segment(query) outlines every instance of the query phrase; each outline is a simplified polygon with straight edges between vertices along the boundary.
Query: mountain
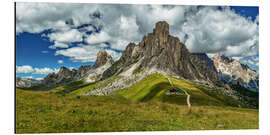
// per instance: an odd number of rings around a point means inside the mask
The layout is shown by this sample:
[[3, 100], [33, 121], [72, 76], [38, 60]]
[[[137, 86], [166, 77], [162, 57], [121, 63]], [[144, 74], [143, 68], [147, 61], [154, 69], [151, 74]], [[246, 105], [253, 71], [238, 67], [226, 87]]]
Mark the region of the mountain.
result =
[[136, 45], [135, 43], [129, 43], [123, 52], [119, 60], [113, 63], [108, 69], [103, 72], [101, 80], [108, 80], [108, 83], [103, 84], [102, 88], [97, 87], [88, 92], [83, 93], [86, 95], [104, 95], [111, 94], [118, 90], [130, 87], [141, 80], [149, 75], [156, 73], [160, 73], [168, 76], [172, 76], [178, 78], [189, 80], [204, 84], [213, 87], [221, 87], [225, 90], [224, 84], [219, 80], [217, 72], [209, 67], [206, 61], [200, 59], [200, 57], [189, 52], [185, 45], [176, 37], [169, 35], [169, 25], [166, 21], [161, 21], [156, 23], [152, 33], [150, 33], [144, 36], [141, 42]]
[[258, 91], [259, 87], [259, 75], [256, 71], [252, 70], [246, 65], [242, 64], [237, 60], [233, 59], [229, 59], [228, 57], [221, 55], [217, 55], [213, 57], [213, 61], [216, 68], [219, 74], [219, 78], [225, 83], [233, 85], [239, 85], [251, 90], [256, 91]]
[[192, 55], [196, 57], [205, 62], [207, 68], [216, 72], [217, 72], [217, 70], [212, 59], [208, 57], [206, 53], [192, 53]]
[[95, 82], [101, 79], [103, 72], [109, 68], [114, 62], [111, 56], [112, 55], [110, 55], [105, 51], [99, 51], [97, 55], [97, 59], [95, 63], [91, 69], [87, 71], [85, 78], [87, 82]]
[[65, 67], [61, 67], [58, 73], [52, 73], [47, 75], [42, 82], [43, 85], [49, 87], [45, 89], [50, 89], [55, 87], [63, 85], [76, 81], [84, 79], [88, 82], [94, 82], [100, 79], [101, 78], [101, 74], [109, 67], [112, 65], [113, 61], [112, 57], [105, 51], [99, 51], [97, 55], [97, 58], [94, 65], [93, 66], [87, 65], [89, 66], [82, 66], [77, 70], [74, 69], [70, 70], [69, 69]]
[[111, 55], [110, 55], [105, 51], [99, 51], [97, 55], [97, 58], [93, 67], [96, 68], [100, 67], [108, 63], [109, 64], [113, 64], [114, 61], [113, 60]]
[[26, 78], [16, 77], [16, 87], [23, 88], [29, 88], [34, 86], [40, 84], [40, 81], [35, 79], [30, 78]]
[[124, 89], [130, 87], [144, 78], [152, 74], [157, 73], [177, 78], [191, 81], [200, 84], [206, 85], [219, 91], [224, 94], [233, 95], [240, 91], [232, 91], [232, 87], [236, 89], [235, 85], [245, 86], [243, 88], [258, 89], [258, 77], [255, 71], [250, 70], [247, 66], [242, 64], [237, 61], [228, 59], [223, 56], [217, 57], [217, 56], [211, 59], [204, 53], [191, 53], [184, 44], [180, 42], [179, 38], [170, 35], [168, 22], [162, 21], [156, 23], [152, 33], [146, 34], [138, 44], [133, 43], [129, 43], [123, 52], [121, 58], [115, 62], [114, 62], [111, 56], [105, 51], [99, 51], [97, 54], [97, 58], [93, 66], [82, 66], [77, 70], [74, 69], [70, 70], [65, 67], [61, 67], [58, 73], [52, 73], [45, 77], [41, 84], [46, 87], [47, 90], [59, 86], [63, 86], [76, 81], [83, 80], [88, 83], [94, 83], [98, 81], [105, 80], [106, 83], [102, 84], [102, 87], [96, 87], [90, 91], [83, 93], [85, 95], [106, 95], [111, 94], [118, 90]]
[[[76, 93], [80, 95], [91, 95], [100, 96], [118, 94], [123, 92], [124, 95], [132, 99], [134, 94], [144, 94], [140, 97], [148, 96], [151, 97], [158, 93], [157, 98], [167, 97], [166, 92], [170, 89], [178, 89], [183, 87], [195, 97], [196, 94], [190, 91], [196, 89], [209, 96], [216, 98], [225, 102], [232, 99], [242, 104], [236, 103], [231, 103], [240, 106], [258, 107], [258, 93], [247, 90], [246, 88], [258, 88], [258, 74], [236, 60], [232, 60], [224, 56], [216, 56], [211, 59], [204, 53], [191, 53], [184, 44], [180, 42], [179, 38], [169, 35], [169, 24], [163, 21], [156, 23], [152, 33], [146, 34], [138, 44], [133, 43], [129, 43], [123, 52], [119, 60], [114, 62], [111, 56], [105, 51], [99, 51], [94, 66], [82, 66], [77, 70], [73, 69], [71, 70], [65, 67], [61, 67], [57, 73], [51, 73], [42, 80], [41, 85], [36, 89], [43, 90], [51, 90], [56, 93]], [[179, 83], [177, 87], [169, 83], [169, 78]], [[147, 83], [143, 85], [145, 78], [151, 78]], [[138, 90], [142, 91], [139, 93], [131, 93]], [[132, 90], [125, 92], [124, 91], [131, 88]], [[188, 84], [188, 87], [182, 86]], [[146, 99], [153, 99], [148, 97]]]
[[158, 72], [163, 73], [167, 75], [174, 76], [181, 78], [217, 85], [221, 85], [217, 73], [213, 70], [207, 67], [206, 63], [196, 56], [193, 56], [188, 50], [185, 45], [180, 42], [179, 38], [169, 35], [169, 25], [166, 21], [161, 21], [156, 23], [155, 27], [153, 32], [143, 37], [142, 41], [137, 45], [133, 43], [128, 44], [120, 59], [112, 65], [109, 69], [105, 71], [103, 75], [103, 79], [116, 75], [122, 74], [130, 75], [135, 71], [139, 69], [147, 73], [151, 73]]

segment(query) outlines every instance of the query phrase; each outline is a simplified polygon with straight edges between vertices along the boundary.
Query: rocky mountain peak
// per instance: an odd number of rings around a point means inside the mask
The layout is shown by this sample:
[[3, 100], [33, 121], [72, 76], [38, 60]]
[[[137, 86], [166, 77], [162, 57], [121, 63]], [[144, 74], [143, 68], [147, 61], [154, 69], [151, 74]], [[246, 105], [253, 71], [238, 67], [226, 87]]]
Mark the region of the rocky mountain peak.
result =
[[66, 77], [71, 75], [72, 73], [72, 71], [71, 71], [67, 68], [63, 66], [63, 67], [60, 68], [57, 74], [61, 77], [66, 78]]
[[59, 72], [57, 73], [62, 73], [69, 72], [71, 71], [67, 68], [63, 66], [59, 69]]
[[[212, 83], [217, 84], [218, 80], [217, 73], [211, 69], [207, 68], [207, 64], [195, 56], [192, 55], [183, 43], [180, 42], [179, 38], [169, 35], [169, 25], [166, 21], [161, 21], [156, 23], [153, 32], [148, 34], [144, 36], [141, 42], [137, 45], [131, 43], [127, 46], [120, 59], [107, 70], [103, 73], [103, 78], [109, 77], [113, 75], [119, 74], [123, 71], [130, 71], [126, 74], [130, 73], [138, 67], [145, 70], [150, 72], [155, 71], [165, 73], [169, 75], [177, 76], [183, 78], [193, 80], [203, 81], [207, 81]], [[132, 68], [128, 70], [131, 66]]]
[[169, 34], [169, 24], [165, 21], [160, 21], [156, 23], [155, 26], [154, 30], [153, 31], [154, 35], [158, 36], [160, 39], [167, 39]]
[[105, 65], [108, 61], [111, 65], [113, 62], [113, 60], [111, 55], [110, 55], [105, 51], [99, 51], [97, 55], [97, 58], [94, 65], [95, 68]]

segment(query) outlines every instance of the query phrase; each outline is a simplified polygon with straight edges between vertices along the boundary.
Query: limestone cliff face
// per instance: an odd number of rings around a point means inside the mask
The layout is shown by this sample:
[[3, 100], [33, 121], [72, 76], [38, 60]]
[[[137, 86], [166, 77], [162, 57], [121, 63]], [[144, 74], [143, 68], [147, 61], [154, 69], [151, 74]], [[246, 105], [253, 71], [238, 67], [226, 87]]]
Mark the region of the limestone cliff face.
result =
[[216, 68], [219, 73], [219, 76], [222, 81], [229, 84], [237, 84], [242, 86], [246, 88], [252, 89], [256, 91], [258, 91], [259, 87], [259, 74], [255, 71], [250, 69], [247, 65], [242, 64], [237, 60], [227, 58], [229, 57], [217, 55], [213, 57], [213, 61]]
[[120, 59], [113, 64], [109, 69], [104, 72], [103, 77], [104, 78], [119, 74], [124, 71], [135, 63], [140, 62], [138, 67], [145, 69], [151, 70], [152, 69], [156, 69], [156, 71], [161, 71], [169, 75], [177, 76], [183, 78], [191, 80], [204, 81], [211, 83], [216, 84], [220, 83], [218, 77], [217, 73], [213, 70], [208, 68], [205, 62], [201, 60], [196, 56], [193, 56], [188, 50], [184, 44], [182, 44], [178, 38], [170, 35], [169, 32], [169, 25], [166, 21], [162, 21], [156, 23], [153, 33], [149, 33], [148, 35], [144, 36], [141, 42], [137, 46], [133, 43], [128, 44]]

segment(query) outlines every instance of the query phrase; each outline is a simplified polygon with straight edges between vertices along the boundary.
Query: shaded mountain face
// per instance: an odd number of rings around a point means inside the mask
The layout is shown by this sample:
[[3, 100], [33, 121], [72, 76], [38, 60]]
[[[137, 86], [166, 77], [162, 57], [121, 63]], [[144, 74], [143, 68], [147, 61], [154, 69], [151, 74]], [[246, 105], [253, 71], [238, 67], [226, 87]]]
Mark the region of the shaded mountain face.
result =
[[[103, 73], [104, 70], [107, 69], [107, 68], [104, 69], [104, 66], [108, 67], [109, 65], [110, 67], [113, 62], [113, 60], [111, 56], [105, 51], [99, 51], [97, 55], [97, 59], [94, 65], [92, 66], [89, 65], [85, 66], [80, 66], [78, 70], [73, 69], [71, 70], [65, 67], [61, 67], [58, 73], [53, 73], [49, 74], [42, 80], [42, 84], [47, 87], [49, 87], [47, 89], [56, 87], [62, 85], [64, 85], [71, 82], [76, 81], [83, 79], [91, 80], [91, 79], [95, 81], [100, 78], [96, 77], [96, 76]], [[88, 82], [92, 82], [94, 81], [90, 81]]]
[[216, 72], [217, 72], [217, 70], [212, 59], [207, 56], [207, 54], [203, 53], [192, 53], [193, 56], [195, 56], [201, 60], [205, 62], [207, 68]]
[[90, 69], [92, 69], [92, 66], [88, 65], [86, 66], [80, 66], [78, 70], [77, 71], [76, 76], [77, 74], [76, 78], [81, 78], [85, 76]]
[[25, 88], [33, 87], [34, 86], [39, 84], [41, 82], [38, 80], [33, 79], [29, 78], [26, 78], [16, 77], [16, 87]]
[[156, 23], [155, 27], [153, 32], [143, 37], [142, 41], [137, 45], [133, 43], [128, 44], [120, 59], [113, 64], [109, 69], [104, 72], [103, 78], [107, 78], [111, 76], [119, 74], [127, 70], [133, 66], [136, 63], [137, 68], [143, 69], [147, 71], [153, 71], [162, 72], [166, 74], [192, 80], [208, 82], [213, 84], [217, 84], [221, 85], [217, 73], [212, 69], [208, 67], [206, 62], [201, 60], [200, 57], [191, 54], [188, 50], [184, 44], [182, 44], [178, 38], [173, 36], [169, 35], [169, 25], [166, 21], [161, 21]]
[[226, 83], [235, 85], [239, 85], [254, 91], [258, 91], [259, 87], [259, 74], [255, 71], [250, 69], [247, 65], [242, 64], [237, 60], [227, 58], [229, 57], [217, 55], [213, 57], [213, 61], [216, 68], [219, 73], [219, 76], [222, 81]]

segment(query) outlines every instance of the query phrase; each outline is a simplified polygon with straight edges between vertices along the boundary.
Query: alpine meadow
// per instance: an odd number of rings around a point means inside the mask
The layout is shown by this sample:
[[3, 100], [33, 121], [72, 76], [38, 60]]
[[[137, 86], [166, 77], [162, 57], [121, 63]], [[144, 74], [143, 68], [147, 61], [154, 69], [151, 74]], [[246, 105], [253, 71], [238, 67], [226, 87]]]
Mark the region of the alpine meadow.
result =
[[16, 4], [16, 90], [16, 118], [15, 129], [17, 133], [63, 133], [86, 132], [115, 132], [138, 131], [176, 131], [201, 130], [259, 129], [259, 20], [258, 7], [224, 6], [138, 5], [128, 4], [49, 3], [20, 2]]

